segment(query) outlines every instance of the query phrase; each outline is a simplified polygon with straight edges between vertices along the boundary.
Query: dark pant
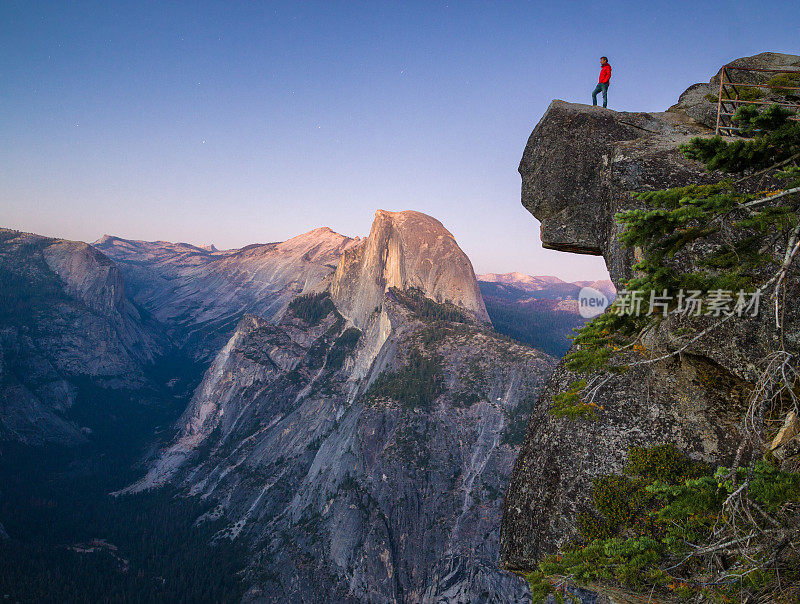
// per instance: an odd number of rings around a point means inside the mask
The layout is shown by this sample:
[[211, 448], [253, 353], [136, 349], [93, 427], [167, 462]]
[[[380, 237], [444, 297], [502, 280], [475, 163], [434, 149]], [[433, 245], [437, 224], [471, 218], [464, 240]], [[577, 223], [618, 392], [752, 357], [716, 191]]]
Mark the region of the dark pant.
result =
[[592, 94], [593, 101], [593, 105], [597, 106], [597, 94], [602, 91], [603, 99], [603, 107], [607, 107], [607, 94], [609, 83], [607, 82], [605, 83], [598, 83]]

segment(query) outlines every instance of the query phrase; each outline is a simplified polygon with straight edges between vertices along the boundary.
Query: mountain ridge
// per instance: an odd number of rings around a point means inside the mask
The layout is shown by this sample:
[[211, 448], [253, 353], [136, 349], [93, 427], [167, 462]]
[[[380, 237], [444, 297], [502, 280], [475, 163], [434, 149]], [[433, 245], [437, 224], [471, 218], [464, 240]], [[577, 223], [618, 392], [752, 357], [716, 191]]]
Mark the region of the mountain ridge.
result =
[[[83, 443], [103, 419], [97, 415], [87, 418], [85, 409], [97, 392], [106, 392], [124, 400], [131, 392], [146, 399], [159, 400], [158, 388], [149, 375], [152, 365], [172, 348], [159, 326], [141, 312], [128, 298], [124, 278], [115, 263], [87, 243], [45, 237], [8, 229], [0, 229], [0, 297], [3, 301], [0, 317], [0, 385], [4, 401], [0, 414], [3, 438], [28, 444], [57, 443], [71, 445]], [[83, 420], [74, 418], [75, 405], [84, 410]], [[125, 410], [109, 408], [105, 410], [109, 415]], [[133, 408], [142, 403], [120, 402]], [[79, 425], [76, 421], [88, 421], [90, 425]]]
[[164, 324], [170, 326], [172, 337], [196, 359], [208, 363], [229, 338], [240, 318], [249, 312], [269, 319], [276, 316], [294, 295], [310, 290], [330, 273], [344, 250], [361, 240], [337, 234], [327, 227], [321, 227], [281, 242], [248, 245], [238, 249], [211, 252], [193, 245], [180, 243], [133, 241], [111, 236], [102, 238], [95, 243], [96, 247], [116, 261], [132, 287], [134, 299]]

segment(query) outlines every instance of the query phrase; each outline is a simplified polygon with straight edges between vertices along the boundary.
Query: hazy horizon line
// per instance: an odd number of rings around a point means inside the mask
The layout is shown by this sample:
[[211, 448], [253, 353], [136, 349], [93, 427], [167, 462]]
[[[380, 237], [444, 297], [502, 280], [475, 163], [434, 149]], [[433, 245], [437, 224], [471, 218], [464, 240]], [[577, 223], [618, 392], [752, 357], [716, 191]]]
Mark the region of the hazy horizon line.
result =
[[[268, 241], [256, 241], [242, 244], [237, 247], [218, 247], [214, 241], [195, 242], [187, 240], [153, 239], [144, 239], [104, 232], [91, 241], [27, 230], [26, 229], [0, 225], [1, 228], [42, 237], [67, 241], [75, 241], [94, 246], [98, 242], [107, 236], [126, 241], [150, 243], [166, 243], [174, 245], [188, 245], [201, 250], [206, 246], [213, 246], [219, 252], [232, 252], [256, 245], [268, 245], [282, 243], [320, 229], [327, 229], [343, 237], [351, 239], [365, 239], [368, 235], [359, 234], [353, 235], [344, 234], [326, 225], [321, 225], [283, 239]], [[515, 269], [505, 270], [476, 270], [473, 259], [464, 251], [472, 264], [476, 278], [487, 274], [504, 275], [516, 273], [532, 277], [555, 277], [567, 283], [572, 283], [582, 281], [610, 281], [609, 273], [599, 276], [584, 276], [577, 278], [569, 277], [551, 269], [545, 269], [541, 272], [533, 272]], [[463, 251], [460, 244], [456, 242]]]

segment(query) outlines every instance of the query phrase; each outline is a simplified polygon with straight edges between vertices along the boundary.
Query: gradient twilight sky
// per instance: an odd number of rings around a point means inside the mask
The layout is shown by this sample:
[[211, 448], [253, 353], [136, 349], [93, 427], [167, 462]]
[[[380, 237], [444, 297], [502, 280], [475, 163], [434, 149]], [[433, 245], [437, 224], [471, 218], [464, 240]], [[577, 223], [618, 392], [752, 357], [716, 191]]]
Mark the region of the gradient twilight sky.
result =
[[416, 209], [440, 219], [471, 258], [477, 272], [524, 272], [572, 279], [604, 277], [603, 259], [542, 250], [538, 224], [520, 205], [518, 165], [528, 135], [553, 98], [590, 103], [602, 53], [608, 55], [614, 70], [608, 101], [613, 109], [655, 111], [666, 109], [688, 85], [707, 80], [728, 60], [768, 50], [798, 53], [800, 6], [794, 1], [658, 2], [228, 2], [39, 2], [4, 0], [0, 5], [0, 226], [90, 242], [107, 233], [129, 238], [209, 243], [225, 248], [285, 239], [322, 225], [348, 235], [367, 235], [375, 209]]

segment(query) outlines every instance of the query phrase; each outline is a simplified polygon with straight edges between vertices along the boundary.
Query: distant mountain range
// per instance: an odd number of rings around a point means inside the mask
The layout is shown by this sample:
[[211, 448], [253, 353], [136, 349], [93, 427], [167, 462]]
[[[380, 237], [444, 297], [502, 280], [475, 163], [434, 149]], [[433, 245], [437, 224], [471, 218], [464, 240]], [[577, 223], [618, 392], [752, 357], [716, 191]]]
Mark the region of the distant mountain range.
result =
[[74, 445], [113, 434], [112, 423], [119, 429], [132, 423], [135, 415], [149, 414], [153, 418], [161, 415], [171, 396], [164, 391], [152, 371], [159, 360], [172, 353], [173, 348], [161, 325], [130, 300], [122, 273], [108, 257], [86, 243], [49, 238], [0, 228], [0, 410], [0, 440], [37, 445], [46, 444]]
[[495, 273], [489, 273], [477, 276], [479, 283], [492, 284], [496, 286], [495, 292], [502, 297], [501, 292], [507, 292], [506, 298], [531, 299], [553, 299], [576, 300], [579, 290], [584, 287], [591, 287], [601, 292], [611, 299], [615, 296], [616, 290], [611, 280], [580, 281], [566, 282], [556, 276], [533, 276], [518, 272], [501, 274]]
[[540, 349], [557, 357], [563, 356], [571, 344], [570, 338], [574, 329], [583, 326], [586, 321], [578, 312], [578, 294], [583, 287], [591, 287], [603, 293], [611, 302], [614, 298], [616, 291], [612, 282], [607, 280], [566, 282], [555, 276], [532, 276], [517, 272], [503, 274], [489, 273], [477, 277], [486, 308], [496, 330], [503, 334]]

